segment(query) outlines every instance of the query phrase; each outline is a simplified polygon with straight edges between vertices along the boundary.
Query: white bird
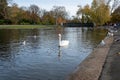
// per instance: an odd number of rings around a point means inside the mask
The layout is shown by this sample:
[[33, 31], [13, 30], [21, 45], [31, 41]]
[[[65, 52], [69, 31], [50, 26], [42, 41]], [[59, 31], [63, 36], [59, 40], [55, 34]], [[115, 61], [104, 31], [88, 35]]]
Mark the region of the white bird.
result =
[[35, 35], [32, 37], [36, 38], [38, 36]]
[[24, 42], [21, 44], [25, 45], [26, 43], [26, 41], [22, 41]]
[[105, 44], [105, 41], [103, 39], [100, 44], [102, 46], [106, 45]]
[[67, 40], [61, 40], [61, 34], [58, 34], [59, 38], [59, 46], [65, 46], [69, 45], [69, 41]]
[[116, 39], [115, 38], [115, 42], [116, 42], [120, 41], [120, 38]]
[[108, 36], [113, 36], [114, 35], [113, 32], [108, 32]]

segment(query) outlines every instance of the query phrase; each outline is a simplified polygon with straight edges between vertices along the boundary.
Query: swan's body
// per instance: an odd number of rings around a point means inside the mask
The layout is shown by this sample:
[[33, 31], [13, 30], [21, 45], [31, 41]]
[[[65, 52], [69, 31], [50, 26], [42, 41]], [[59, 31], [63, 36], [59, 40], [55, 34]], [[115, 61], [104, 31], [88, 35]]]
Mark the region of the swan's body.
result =
[[59, 35], [59, 46], [65, 46], [69, 45], [69, 41], [67, 40], [61, 40], [61, 34], [57, 34]]

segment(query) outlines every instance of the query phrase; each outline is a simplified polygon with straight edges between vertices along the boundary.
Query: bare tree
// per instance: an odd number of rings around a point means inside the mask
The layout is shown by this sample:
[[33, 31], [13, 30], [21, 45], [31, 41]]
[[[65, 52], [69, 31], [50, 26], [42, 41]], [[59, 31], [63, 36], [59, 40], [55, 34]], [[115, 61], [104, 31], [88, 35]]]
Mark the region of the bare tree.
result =
[[7, 7], [8, 3], [7, 5], [7, 0], [0, 0], [0, 18], [1, 18], [5, 19], [7, 15]]
[[29, 8], [30, 13], [38, 15], [40, 10], [39, 11], [39, 7], [36, 5], [31, 5]]
[[40, 10], [38, 6], [36, 5], [31, 5], [29, 8], [29, 10], [31, 17], [33, 23], [36, 23], [39, 19]]
[[61, 17], [65, 19], [66, 19], [68, 15], [66, 10], [64, 6], [53, 6], [53, 7], [52, 11], [54, 16], [56, 19], [56, 26], [58, 24], [57, 21], [58, 18]]
[[8, 17], [8, 12], [7, 14], [8, 10], [7, 12], [8, 6], [8, 5], [11, 1], [12, 3], [12, 0], [0, 0], [0, 18], [3, 19], [7, 19]]
[[111, 14], [120, 4], [120, 0], [114, 0], [114, 1], [111, 7]]
[[112, 0], [105, 0], [106, 4], [109, 5]]
[[111, 12], [110, 10], [111, 14], [120, 4], [120, 0], [105, 0], [106, 4], [107, 5], [111, 7]]

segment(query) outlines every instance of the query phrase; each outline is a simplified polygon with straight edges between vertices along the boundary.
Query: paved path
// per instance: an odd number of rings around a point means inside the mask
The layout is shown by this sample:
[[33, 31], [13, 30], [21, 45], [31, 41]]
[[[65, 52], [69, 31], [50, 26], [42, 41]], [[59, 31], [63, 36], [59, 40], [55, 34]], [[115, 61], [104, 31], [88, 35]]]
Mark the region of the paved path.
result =
[[120, 80], [120, 40], [116, 41], [118, 39], [120, 39], [120, 29], [116, 34], [115, 32], [113, 44], [112, 45], [107, 56], [103, 69], [100, 77], [99, 80]]

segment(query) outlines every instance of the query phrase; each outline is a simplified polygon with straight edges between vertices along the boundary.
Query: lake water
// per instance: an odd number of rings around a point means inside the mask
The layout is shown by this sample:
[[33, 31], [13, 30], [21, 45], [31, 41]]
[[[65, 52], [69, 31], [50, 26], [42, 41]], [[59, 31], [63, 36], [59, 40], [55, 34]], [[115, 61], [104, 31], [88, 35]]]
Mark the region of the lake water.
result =
[[[0, 80], [65, 80], [68, 76], [69, 74], [73, 72], [76, 68], [91, 52], [100, 42], [105, 36], [107, 32], [107, 31], [103, 29], [99, 29], [79, 28], [65, 28], [61, 29], [57, 28], [59, 29], [28, 29], [24, 30], [20, 29], [0, 29]], [[68, 46], [64, 47], [58, 47], [58, 33], [61, 33], [62, 35], [62, 39], [69, 40], [70, 42], [70, 44]], [[25, 40], [26, 44], [22, 44]]]

